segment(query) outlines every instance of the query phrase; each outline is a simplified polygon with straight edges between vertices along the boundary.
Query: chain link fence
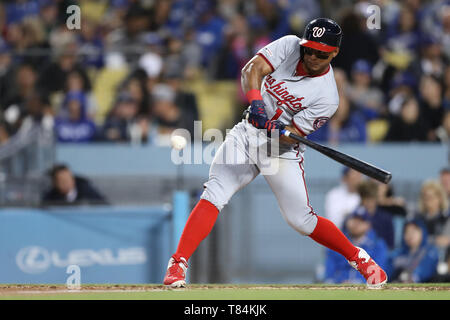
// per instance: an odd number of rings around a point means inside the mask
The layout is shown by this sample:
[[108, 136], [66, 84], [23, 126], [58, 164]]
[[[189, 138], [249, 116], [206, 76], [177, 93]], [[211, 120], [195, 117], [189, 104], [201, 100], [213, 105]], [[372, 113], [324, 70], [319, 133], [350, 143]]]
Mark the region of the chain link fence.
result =
[[44, 187], [42, 183], [46, 172], [53, 164], [55, 160], [55, 147], [52, 130], [31, 122], [24, 124], [20, 131], [16, 134], [4, 145], [0, 149], [0, 206], [34, 206], [39, 204], [40, 199], [40, 195]]

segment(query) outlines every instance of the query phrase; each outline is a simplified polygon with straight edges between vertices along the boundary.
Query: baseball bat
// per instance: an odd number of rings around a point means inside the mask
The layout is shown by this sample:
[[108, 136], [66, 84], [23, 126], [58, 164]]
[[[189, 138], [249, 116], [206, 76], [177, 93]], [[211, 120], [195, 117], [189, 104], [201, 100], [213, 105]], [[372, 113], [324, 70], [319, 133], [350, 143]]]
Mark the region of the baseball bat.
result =
[[319, 144], [309, 140], [301, 136], [295, 134], [285, 129], [280, 131], [280, 134], [293, 139], [308, 146], [338, 162], [344, 165], [362, 173], [383, 183], [388, 184], [392, 177], [392, 174], [371, 164], [355, 158], [343, 153], [328, 147]]

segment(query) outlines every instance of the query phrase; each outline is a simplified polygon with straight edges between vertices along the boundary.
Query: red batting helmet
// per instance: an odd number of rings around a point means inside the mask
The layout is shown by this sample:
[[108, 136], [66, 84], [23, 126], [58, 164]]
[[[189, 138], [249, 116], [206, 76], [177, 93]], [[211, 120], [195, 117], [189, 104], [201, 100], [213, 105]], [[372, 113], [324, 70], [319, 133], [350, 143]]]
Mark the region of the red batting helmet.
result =
[[331, 52], [340, 46], [342, 37], [342, 30], [340, 26], [334, 21], [330, 19], [326, 18], [318, 18], [308, 23], [306, 27], [302, 38], [300, 42], [301, 46], [309, 47], [318, 50], [327, 52]]

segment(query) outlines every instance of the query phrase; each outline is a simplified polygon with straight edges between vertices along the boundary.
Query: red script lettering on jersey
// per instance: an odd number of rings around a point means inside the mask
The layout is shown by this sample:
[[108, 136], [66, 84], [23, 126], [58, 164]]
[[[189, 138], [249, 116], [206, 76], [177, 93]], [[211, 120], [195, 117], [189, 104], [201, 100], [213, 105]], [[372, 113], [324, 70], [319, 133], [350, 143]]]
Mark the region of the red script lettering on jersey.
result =
[[292, 111], [296, 113], [307, 108], [302, 106], [301, 100], [305, 98], [303, 97], [299, 98], [295, 96], [290, 94], [286, 87], [282, 85], [286, 82], [284, 81], [277, 82], [277, 80], [269, 75], [267, 75], [264, 85], [268, 93], [278, 100], [276, 105], [280, 106], [284, 104]]

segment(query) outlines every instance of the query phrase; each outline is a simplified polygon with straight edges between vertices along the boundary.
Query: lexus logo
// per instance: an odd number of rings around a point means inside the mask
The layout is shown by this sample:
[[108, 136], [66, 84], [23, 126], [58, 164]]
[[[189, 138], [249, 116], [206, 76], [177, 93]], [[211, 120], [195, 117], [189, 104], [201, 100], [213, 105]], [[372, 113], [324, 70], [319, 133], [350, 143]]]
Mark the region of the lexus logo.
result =
[[147, 256], [146, 249], [142, 247], [112, 248], [92, 249], [73, 249], [63, 253], [54, 250], [50, 250], [39, 246], [29, 246], [20, 249], [16, 256], [16, 263], [20, 270], [26, 273], [33, 274], [38, 274], [47, 271], [50, 267], [65, 268], [70, 265], [76, 265], [81, 267], [98, 266], [140, 265], [147, 263]]
[[313, 30], [313, 37], [318, 38], [322, 37], [325, 32], [325, 27], [314, 27]]
[[41, 273], [47, 270], [51, 264], [51, 260], [49, 252], [44, 248], [37, 246], [32, 246], [23, 248], [17, 253], [16, 257], [16, 261], [17, 265], [23, 272], [33, 274]]

